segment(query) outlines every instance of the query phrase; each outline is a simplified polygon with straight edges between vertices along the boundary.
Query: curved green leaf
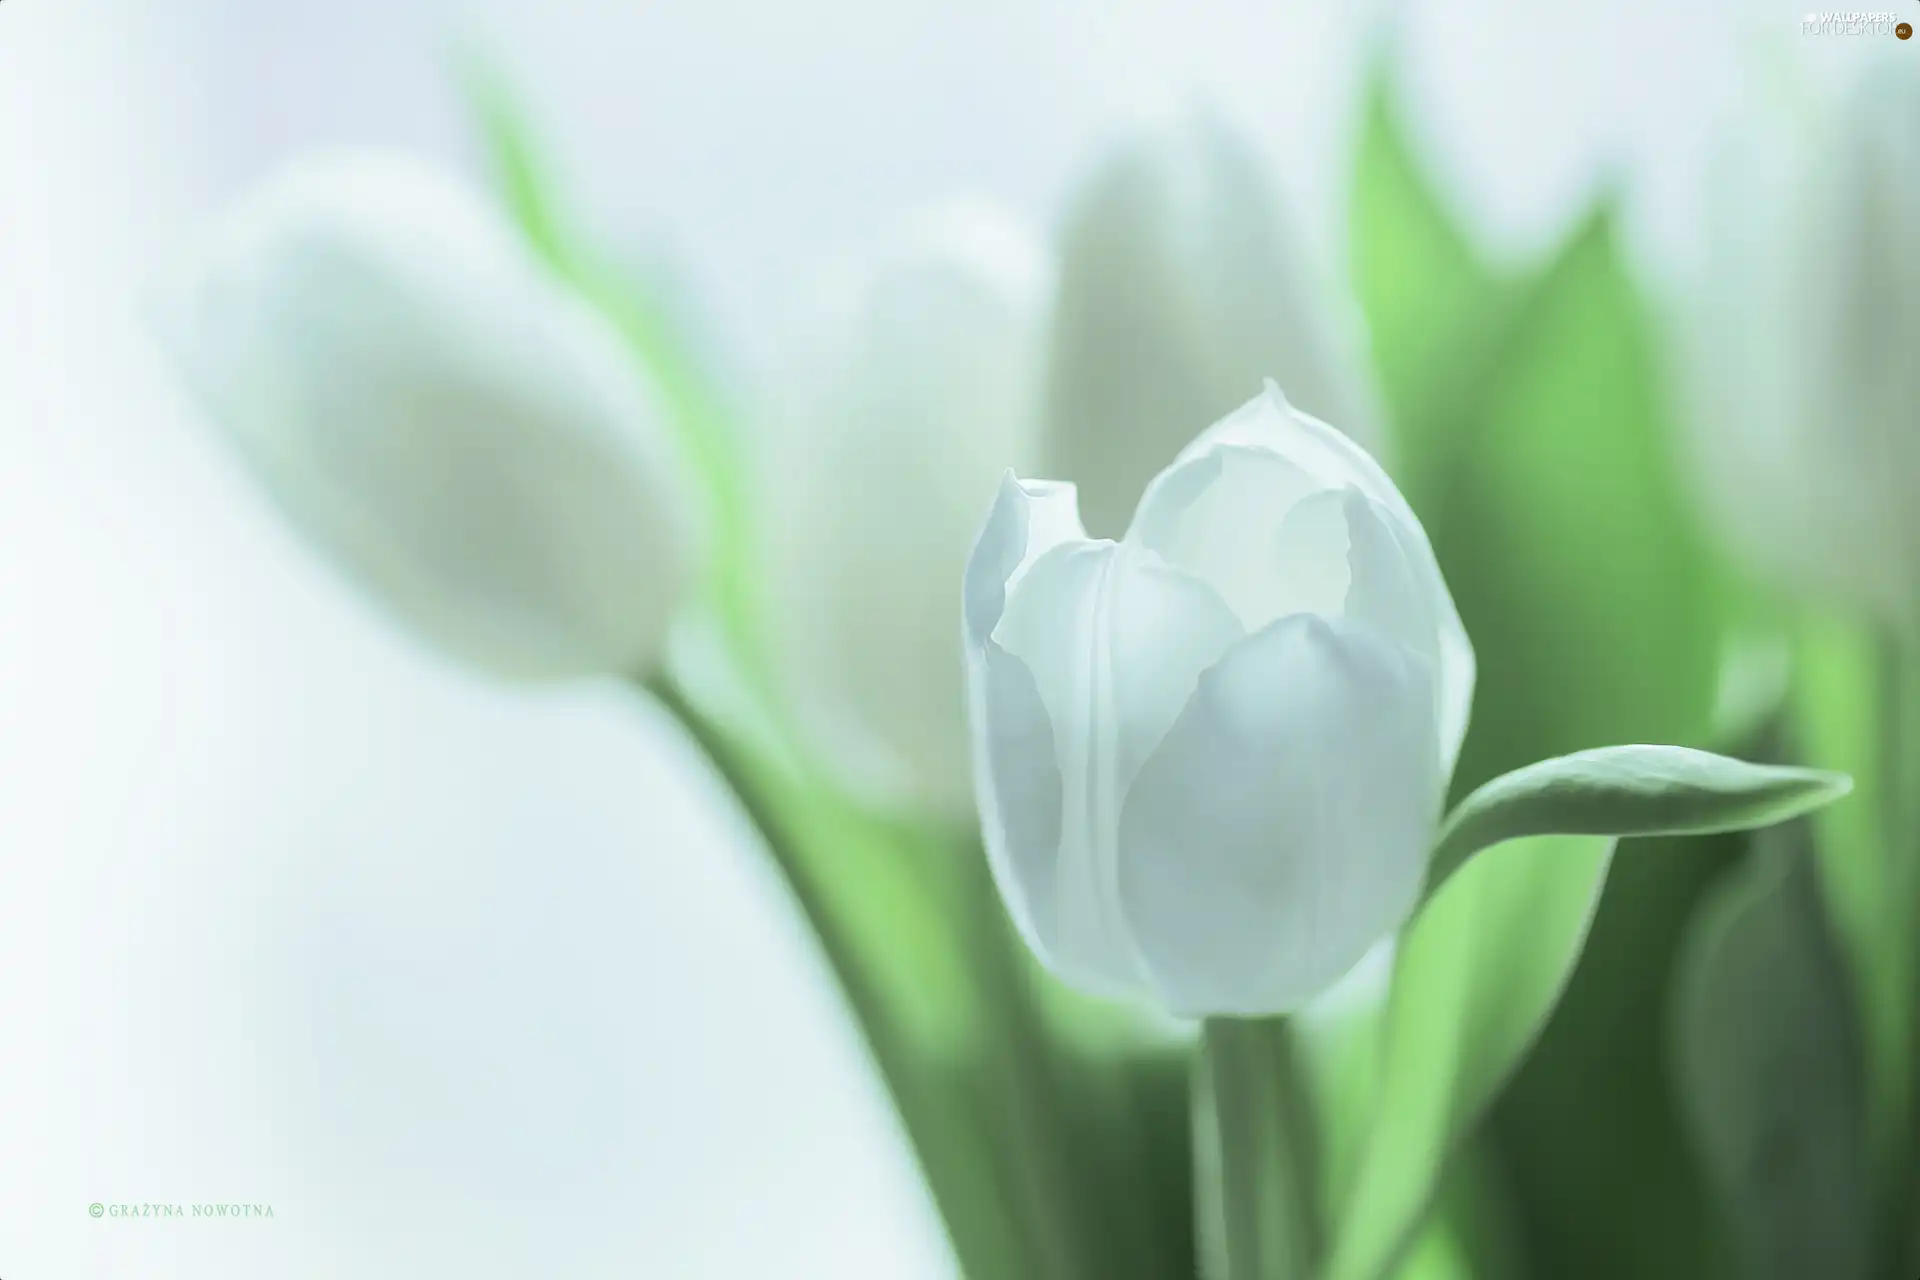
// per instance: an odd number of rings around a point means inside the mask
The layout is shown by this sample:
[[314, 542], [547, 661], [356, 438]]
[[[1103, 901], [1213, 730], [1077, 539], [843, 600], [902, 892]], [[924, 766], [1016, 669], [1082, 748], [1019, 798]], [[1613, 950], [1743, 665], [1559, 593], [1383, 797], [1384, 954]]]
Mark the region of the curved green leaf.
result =
[[[1729, 599], [1677, 465], [1663, 345], [1607, 209], [1601, 207], [1544, 260], [1502, 262], [1460, 230], [1379, 88], [1365, 125], [1350, 227], [1356, 275], [1396, 435], [1389, 462], [1429, 535], [1484, 672], [1453, 787], [1456, 800], [1490, 778], [1538, 759], [1615, 742], [1708, 744]], [[1491, 1124], [1532, 1272], [1567, 1280], [1701, 1280], [1717, 1256], [1707, 1191], [1674, 1116], [1664, 1057], [1668, 974], [1681, 923], [1721, 851], [1693, 840], [1627, 842], [1565, 1006], [1500, 1100]]]
[[1338, 1212], [1327, 1280], [1379, 1280], [1391, 1274], [1414, 1242], [1448, 1156], [1525, 1053], [1546, 1021], [1578, 957], [1610, 863], [1613, 841], [1595, 836], [1537, 836], [1508, 844], [1473, 862], [1421, 911], [1402, 939], [1380, 1041], [1382, 1052], [1372, 1122]]
[[1706, 834], [1772, 825], [1823, 806], [1847, 794], [1853, 784], [1848, 776], [1814, 769], [1754, 764], [1699, 750], [1673, 746], [1625, 745], [1577, 752], [1529, 765], [1484, 783], [1457, 806], [1444, 825], [1429, 869], [1430, 894], [1480, 849], [1524, 836], [1551, 834], [1626, 836]]

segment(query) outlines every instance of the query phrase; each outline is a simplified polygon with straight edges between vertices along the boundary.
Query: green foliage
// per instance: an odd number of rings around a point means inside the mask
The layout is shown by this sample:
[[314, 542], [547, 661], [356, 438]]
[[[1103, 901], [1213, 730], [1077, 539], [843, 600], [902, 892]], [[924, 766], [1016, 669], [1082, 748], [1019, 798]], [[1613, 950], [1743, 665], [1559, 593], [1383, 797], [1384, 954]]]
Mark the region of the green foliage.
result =
[[1743, 1280], [1861, 1280], [1873, 1273], [1874, 1223], [1860, 1031], [1841, 961], [1827, 928], [1807, 833], [1803, 824], [1756, 833], [1748, 861], [1729, 874], [1699, 910], [1686, 945], [1676, 994], [1676, 1069], [1686, 1112], [1731, 1227]]
[[1882, 1164], [1911, 1159], [1904, 1138], [1911, 1124], [1916, 980], [1915, 898], [1911, 860], [1893, 857], [1889, 825], [1893, 779], [1886, 776], [1887, 719], [1897, 701], [1897, 677], [1868, 628], [1834, 618], [1809, 616], [1797, 636], [1794, 721], [1809, 759], [1855, 773], [1860, 789], [1855, 802], [1816, 816], [1821, 888], [1861, 1011], [1871, 1103], [1871, 1128]]
[[[1395, 429], [1395, 474], [1424, 522], [1478, 655], [1481, 678], [1454, 795], [1529, 762], [1616, 742], [1706, 743], [1729, 594], [1698, 532], [1670, 458], [1670, 428], [1655, 334], [1619, 251], [1611, 212], [1598, 209], [1544, 265], [1506, 273], [1487, 266], [1420, 171], [1383, 83], [1372, 96], [1362, 137], [1351, 223], [1355, 271]], [[1672, 951], [1693, 900], [1720, 854], [1701, 842], [1628, 841], [1614, 860], [1615, 878], [1560, 1012], [1496, 1109], [1495, 1131], [1522, 1218], [1530, 1271], [1559, 1277], [1670, 1276], [1696, 1280], [1714, 1254], [1706, 1195], [1674, 1116], [1666, 1075], [1664, 1002]], [[1525, 867], [1571, 901], [1595, 895], [1606, 865], [1584, 862], [1555, 869]], [[1429, 1164], [1445, 1154], [1441, 1134], [1405, 1158]], [[1490, 964], [1480, 981], [1507, 981], [1501, 965]], [[1532, 904], [1518, 896], [1502, 900], [1524, 915]]]
[[749, 480], [734, 416], [660, 292], [619, 267], [567, 220], [524, 117], [502, 79], [480, 60], [469, 59], [462, 75], [505, 202], [531, 247], [553, 271], [612, 321], [663, 391], [684, 448], [707, 492], [715, 547], [705, 618], [687, 634], [717, 636], [651, 688], [699, 742], [748, 811], [827, 959], [901, 1118], [966, 1275], [1022, 1280], [1157, 1280], [1190, 1266], [1193, 1255], [1186, 1046], [1143, 1031], [1136, 1019], [1061, 992], [1033, 965], [1009, 927], [975, 838], [960, 839], [856, 806], [804, 766], [764, 677], [753, 596]]
[[1593, 749], [1537, 762], [1485, 783], [1457, 806], [1444, 826], [1429, 872], [1429, 887], [1437, 887], [1477, 851], [1509, 839], [1536, 834], [1589, 834], [1615, 836], [1706, 834], [1770, 825], [1829, 804], [1852, 789], [1848, 777], [1810, 769], [1752, 764], [1682, 747], [1632, 745]]
[[[1917, 856], [1890, 841], [1920, 820], [1890, 769], [1920, 757], [1920, 715], [1877, 655], [1852, 632], [1809, 630], [1800, 651], [1798, 723], [1816, 763], [1860, 775], [1863, 797], [1819, 817], [1820, 861], [1792, 860], [1779, 834], [1699, 903], [1745, 841], [1674, 837], [1782, 821], [1844, 792], [1834, 775], [1625, 743], [1706, 744], [1734, 598], [1699, 534], [1670, 457], [1672, 428], [1654, 331], [1604, 203], [1543, 263], [1497, 270], [1477, 251], [1419, 169], [1381, 77], [1370, 98], [1353, 178], [1353, 263], [1394, 435], [1390, 460], [1432, 541], [1479, 658], [1482, 679], [1426, 904], [1400, 940], [1385, 1005], [1355, 1014], [1315, 1054], [1319, 1133], [1303, 1119], [1297, 1044], [1260, 1023], [1209, 1026], [1189, 1099], [1189, 1044], [1055, 989], [1013, 940], [976, 847], [860, 810], [800, 766], [762, 681], [753, 603], [748, 479], [735, 418], [664, 298], [571, 228], [510, 93], [476, 62], [466, 79], [507, 204], [541, 260], [613, 320], [660, 384], [713, 512], [717, 552], [705, 610], [743, 710], [736, 723], [663, 682], [660, 695], [704, 744], [764, 834], [864, 1030], [968, 1275], [1001, 1279], [1163, 1280], [1201, 1259], [1208, 1277], [1377, 1280], [1488, 1274], [1480, 1215], [1523, 1224], [1497, 1251], [1508, 1274], [1692, 1279], [1724, 1273], [1733, 1251], [1746, 1275], [1861, 1277], [1874, 1248], [1867, 1132], [1882, 1134], [1880, 1164], [1910, 1166]], [[1492, 1108], [1470, 1178], [1451, 1164]], [[1667, 1008], [1685, 932], [1678, 1022]]]
[[1387, 402], [1393, 429], [1395, 479], [1424, 520], [1435, 512], [1457, 421], [1497, 333], [1497, 320], [1514, 285], [1491, 270], [1458, 227], [1417, 164], [1391, 96], [1387, 75], [1377, 71], [1367, 100], [1353, 176], [1351, 223], [1354, 287], [1368, 324], [1374, 365]]
[[1590, 836], [1543, 836], [1510, 841], [1468, 864], [1426, 907], [1400, 941], [1391, 993], [1378, 1036], [1383, 1058], [1364, 1138], [1349, 1184], [1340, 1190], [1328, 1280], [1384, 1280], [1405, 1255], [1435, 1192], [1442, 1167], [1463, 1133], [1475, 1122], [1538, 1033], [1578, 957], [1612, 850], [1612, 841]]

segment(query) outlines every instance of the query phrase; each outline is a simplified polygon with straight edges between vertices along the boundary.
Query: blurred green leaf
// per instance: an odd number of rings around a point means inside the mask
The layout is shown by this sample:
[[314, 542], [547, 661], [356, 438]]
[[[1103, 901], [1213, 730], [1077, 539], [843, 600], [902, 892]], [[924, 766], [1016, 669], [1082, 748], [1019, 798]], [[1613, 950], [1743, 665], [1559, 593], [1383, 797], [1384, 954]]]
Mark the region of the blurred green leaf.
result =
[[1375, 69], [1365, 106], [1353, 180], [1350, 235], [1354, 286], [1368, 323], [1373, 357], [1393, 427], [1395, 478], [1424, 519], [1431, 519], [1440, 497], [1461, 400], [1471, 394], [1512, 286], [1489, 268], [1458, 227], [1414, 157], [1384, 65]]
[[1685, 947], [1676, 994], [1676, 1072], [1684, 1107], [1733, 1229], [1744, 1280], [1861, 1280], [1871, 1272], [1874, 1226], [1860, 1034], [1839, 956], [1828, 934], [1805, 825], [1757, 832], [1748, 862], [1734, 870], [1702, 906]]
[[503, 74], [486, 58], [473, 49], [462, 50], [457, 63], [458, 78], [478, 125], [508, 211], [538, 255], [563, 275], [571, 274], [569, 262], [570, 244], [562, 232], [545, 174], [522, 112]]
[[1617, 742], [1702, 743], [1707, 736], [1725, 627], [1725, 590], [1672, 468], [1657, 360], [1639, 298], [1619, 258], [1610, 215], [1603, 210], [1582, 227], [1506, 318], [1501, 344], [1450, 432], [1438, 515], [1427, 524], [1484, 672], [1455, 788], [1467, 787], [1537, 758]]
[[1821, 887], [1843, 960], [1858, 996], [1870, 1084], [1870, 1119], [1882, 1162], [1912, 1159], [1905, 1137], [1911, 1122], [1916, 962], [1911, 875], [1892, 856], [1885, 823], [1889, 807], [1884, 754], [1888, 703], [1895, 696], [1871, 629], [1834, 617], [1808, 616], [1799, 632], [1795, 667], [1793, 716], [1808, 758], [1825, 766], [1846, 768], [1856, 776], [1859, 793], [1854, 802], [1815, 817]]
[[[1674, 473], [1660, 359], [1644, 307], [1621, 261], [1608, 212], [1585, 223], [1515, 311], [1481, 420], [1467, 422], [1435, 542], [1486, 674], [1455, 786], [1468, 786], [1528, 760], [1613, 742], [1707, 743], [1729, 600]], [[1627, 841], [1582, 966], [1556, 1019], [1496, 1111], [1495, 1126], [1526, 1223], [1532, 1267], [1563, 1280], [1620, 1276], [1701, 1280], [1722, 1256], [1704, 1182], [1680, 1129], [1666, 1070], [1666, 990], [1680, 930], [1719, 853], [1696, 841]]]
[[1383, 1055], [1370, 1124], [1350, 1186], [1342, 1189], [1327, 1280], [1376, 1280], [1390, 1275], [1414, 1241], [1448, 1155], [1534, 1041], [1577, 959], [1611, 858], [1612, 841], [1592, 836], [1541, 836], [1512, 841], [1467, 865], [1422, 911], [1401, 940], [1380, 1042]]
[[[1546, 266], [1509, 280], [1488, 270], [1422, 174], [1384, 89], [1375, 87], [1356, 173], [1352, 233], [1355, 266], [1397, 437], [1395, 473], [1426, 526], [1479, 658], [1480, 678], [1469, 736], [1454, 781], [1456, 798], [1488, 779], [1537, 759], [1621, 741], [1707, 745], [1729, 594], [1698, 530], [1670, 456], [1670, 425], [1655, 335], [1604, 208], [1586, 221]], [[1565, 1279], [1631, 1276], [1700, 1280], [1717, 1254], [1706, 1189], [1677, 1123], [1666, 1066], [1664, 994], [1681, 925], [1724, 851], [1712, 841], [1631, 840], [1622, 846], [1584, 958], [1555, 1018], [1495, 1109], [1494, 1122], [1534, 1273]]]
[[1588, 834], [1613, 836], [1705, 834], [1770, 825], [1829, 804], [1852, 789], [1849, 777], [1811, 769], [1753, 764], [1684, 747], [1632, 745], [1591, 749], [1537, 762], [1484, 783], [1455, 808], [1444, 825], [1429, 871], [1430, 893], [1479, 850], [1517, 837], [1540, 834]]

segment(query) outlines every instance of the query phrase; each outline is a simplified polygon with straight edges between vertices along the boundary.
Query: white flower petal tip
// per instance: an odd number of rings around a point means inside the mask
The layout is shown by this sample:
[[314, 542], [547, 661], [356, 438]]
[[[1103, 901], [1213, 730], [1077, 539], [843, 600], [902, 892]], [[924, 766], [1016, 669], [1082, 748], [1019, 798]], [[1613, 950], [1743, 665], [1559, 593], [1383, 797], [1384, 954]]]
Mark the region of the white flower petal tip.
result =
[[1012, 584], [1042, 555], [1061, 543], [1087, 540], [1079, 515], [1077, 487], [1068, 482], [1022, 479], [1010, 468], [1004, 472], [968, 563], [964, 581], [966, 636], [970, 644], [983, 644], [998, 622]]
[[673, 613], [697, 573], [705, 535], [659, 396], [611, 326], [550, 278], [504, 221], [460, 185], [394, 156], [342, 154], [294, 166], [237, 206], [168, 285], [154, 316], [161, 344], [249, 469], [296, 528], [428, 644], [498, 677], [540, 679], [643, 670], [658, 658]]
[[1383, 470], [1354, 442], [1296, 409], [1275, 383], [1201, 434], [1151, 483], [1122, 542], [1089, 541], [1073, 511], [1071, 487], [1004, 478], [968, 566], [965, 607], [978, 797], [995, 874], [1023, 935], [1062, 978], [1095, 993], [1140, 992], [1181, 1016], [1254, 1015], [1299, 1009], [1330, 988], [1403, 923], [1415, 904], [1471, 695], [1473, 656], [1421, 526]]

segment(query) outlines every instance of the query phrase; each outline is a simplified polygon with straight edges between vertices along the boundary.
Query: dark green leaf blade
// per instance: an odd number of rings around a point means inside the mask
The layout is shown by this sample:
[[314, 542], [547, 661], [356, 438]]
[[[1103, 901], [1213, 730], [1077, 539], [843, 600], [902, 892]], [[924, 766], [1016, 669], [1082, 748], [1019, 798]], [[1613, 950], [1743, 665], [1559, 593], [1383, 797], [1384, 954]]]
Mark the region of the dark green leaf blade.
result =
[[1732, 870], [1696, 915], [1683, 953], [1675, 1006], [1675, 1076], [1682, 1107], [1732, 1230], [1742, 1275], [1750, 1280], [1861, 1280], [1870, 1273], [1873, 1224], [1864, 1055], [1857, 1018], [1838, 951], [1829, 933], [1804, 824], [1756, 833], [1748, 862]]

